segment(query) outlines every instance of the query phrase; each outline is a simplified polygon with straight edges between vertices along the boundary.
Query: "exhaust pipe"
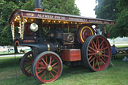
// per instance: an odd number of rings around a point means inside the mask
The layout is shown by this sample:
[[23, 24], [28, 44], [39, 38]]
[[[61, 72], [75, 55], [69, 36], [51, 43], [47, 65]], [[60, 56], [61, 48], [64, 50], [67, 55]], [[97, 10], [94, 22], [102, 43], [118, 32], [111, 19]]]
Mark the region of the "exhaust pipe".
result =
[[43, 8], [41, 2], [44, 0], [35, 0], [35, 11], [43, 11]]

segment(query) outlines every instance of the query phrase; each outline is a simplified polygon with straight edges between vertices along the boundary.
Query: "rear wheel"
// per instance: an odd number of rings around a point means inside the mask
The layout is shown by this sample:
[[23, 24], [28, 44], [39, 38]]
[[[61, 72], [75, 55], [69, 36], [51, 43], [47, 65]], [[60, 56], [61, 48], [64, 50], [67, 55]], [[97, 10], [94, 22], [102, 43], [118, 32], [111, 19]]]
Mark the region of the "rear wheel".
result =
[[21, 59], [20, 63], [20, 67], [23, 73], [27, 76], [32, 76], [32, 65], [34, 58], [32, 51], [30, 51], [26, 53]]
[[38, 55], [35, 59], [33, 63], [32, 70], [34, 78], [40, 83], [47, 83], [52, 82], [59, 78], [62, 72], [63, 68], [62, 61], [59, 56], [59, 55], [56, 54], [56, 53], [49, 51], [45, 51], [47, 52], [44, 52]]
[[82, 47], [82, 57], [83, 63], [89, 70], [94, 71], [100, 71], [106, 69], [109, 65], [111, 58], [111, 47], [107, 39], [104, 37], [100, 35], [95, 35], [88, 37], [84, 43]]

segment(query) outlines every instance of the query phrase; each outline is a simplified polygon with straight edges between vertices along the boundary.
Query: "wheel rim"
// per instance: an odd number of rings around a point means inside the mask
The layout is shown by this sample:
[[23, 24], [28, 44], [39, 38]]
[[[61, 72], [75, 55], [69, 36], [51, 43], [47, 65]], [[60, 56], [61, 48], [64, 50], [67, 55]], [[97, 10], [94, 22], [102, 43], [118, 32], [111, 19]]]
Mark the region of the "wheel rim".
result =
[[80, 27], [78, 36], [79, 36], [80, 43], [83, 44], [84, 42], [89, 36], [94, 35], [94, 31], [91, 27], [87, 26], [84, 26]]
[[61, 74], [62, 70], [62, 62], [59, 57], [53, 54], [49, 53], [48, 54], [42, 55], [38, 60], [36, 63], [35, 68], [35, 72], [37, 79], [41, 82], [46, 83], [55, 81]]
[[22, 66], [21, 64], [22, 67], [21, 68], [23, 73], [28, 76], [32, 76], [32, 65], [34, 58], [31, 50], [30, 52], [26, 53], [21, 61]]
[[109, 42], [108, 43], [107, 39], [100, 35], [96, 36], [95, 36], [91, 38], [90, 39], [86, 45], [87, 45], [86, 52], [86, 57], [88, 58], [86, 58], [88, 62], [86, 66], [91, 70], [95, 71], [99, 71], [103, 70], [107, 68], [110, 62], [111, 58], [111, 48]]

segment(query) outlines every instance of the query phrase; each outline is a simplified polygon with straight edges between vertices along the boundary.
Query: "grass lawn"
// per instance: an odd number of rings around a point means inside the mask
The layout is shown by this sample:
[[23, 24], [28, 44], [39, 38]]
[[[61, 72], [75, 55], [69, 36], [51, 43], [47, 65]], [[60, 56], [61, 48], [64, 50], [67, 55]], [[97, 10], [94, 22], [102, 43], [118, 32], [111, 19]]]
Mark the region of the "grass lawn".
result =
[[[128, 62], [123, 62], [121, 58], [117, 57], [119, 58], [112, 60], [112, 62], [114, 65], [114, 67], [110, 67], [103, 71], [97, 72], [91, 72], [82, 66], [81, 67], [69, 68], [65, 66], [64, 67], [62, 74], [60, 78], [54, 82], [46, 84], [43, 85], [128, 85]], [[0, 57], [0, 85], [39, 85], [37, 81], [32, 77], [26, 77], [21, 71], [19, 65], [19, 61], [20, 57], [17, 57], [16, 62], [16, 69], [15, 66], [15, 58], [13, 57], [5, 57], [7, 58]], [[17, 71], [17, 76], [16, 78], [16, 73], [15, 68]]]

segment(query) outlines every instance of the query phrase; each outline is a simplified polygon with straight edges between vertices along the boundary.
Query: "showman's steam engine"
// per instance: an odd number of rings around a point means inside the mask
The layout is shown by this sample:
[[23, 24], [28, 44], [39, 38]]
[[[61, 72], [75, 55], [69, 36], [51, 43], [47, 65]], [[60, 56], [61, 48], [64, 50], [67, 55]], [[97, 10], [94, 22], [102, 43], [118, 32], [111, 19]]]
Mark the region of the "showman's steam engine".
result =
[[26, 46], [31, 47], [32, 51], [25, 53], [20, 62], [20, 66], [23, 73], [27, 76], [32, 76], [40, 83], [47, 83], [52, 82], [59, 78], [62, 72], [63, 68], [63, 64], [69, 67], [73, 67], [83, 65], [87, 68], [92, 71], [100, 71], [106, 69], [109, 65], [111, 58], [111, 48], [109, 43], [105, 37], [97, 32], [98, 25], [102, 24], [105, 28], [106, 25], [114, 25], [115, 23], [114, 21], [110, 20], [101, 19], [93, 18], [89, 18], [78, 16], [62, 14], [54, 13], [42, 12], [42, 9], [40, 0], [35, 0], [35, 11], [17, 10], [16, 10], [12, 13], [10, 18], [9, 21], [9, 25], [11, 25], [12, 35], [15, 46]]

